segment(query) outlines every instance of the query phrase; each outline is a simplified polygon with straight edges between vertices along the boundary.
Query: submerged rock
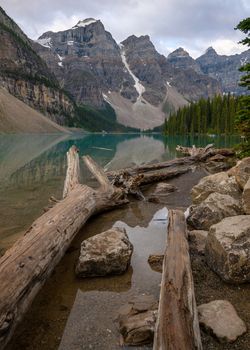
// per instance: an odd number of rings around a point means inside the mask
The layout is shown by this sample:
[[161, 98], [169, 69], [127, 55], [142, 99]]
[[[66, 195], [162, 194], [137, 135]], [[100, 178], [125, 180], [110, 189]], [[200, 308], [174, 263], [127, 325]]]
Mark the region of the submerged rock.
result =
[[177, 187], [173, 185], [167, 183], [161, 182], [159, 183], [158, 183], [153, 194], [156, 195], [166, 195], [177, 190]]
[[136, 298], [131, 301], [120, 308], [119, 313], [117, 319], [119, 326], [119, 330], [122, 335], [124, 344], [129, 345], [135, 346], [139, 346], [144, 344], [148, 344], [153, 342], [154, 332], [157, 316], [158, 302], [152, 296], [148, 295], [144, 295]]
[[250, 282], [250, 215], [238, 215], [240, 216], [228, 217], [217, 224], [212, 226], [207, 237], [205, 252], [206, 260], [211, 269], [217, 273], [224, 281], [232, 283], [239, 283]]
[[234, 176], [238, 184], [243, 191], [243, 189], [247, 182], [250, 177], [250, 157], [247, 157], [237, 163], [237, 165], [229, 170], [228, 173], [230, 176]]
[[111, 274], [121, 274], [126, 271], [130, 263], [133, 250], [133, 246], [129, 240], [125, 229], [119, 228], [114, 228], [94, 236], [82, 242], [79, 260], [76, 266], [76, 274], [81, 277], [86, 277], [103, 276]]
[[194, 205], [190, 207], [190, 212], [187, 221], [188, 224], [196, 229], [201, 230], [209, 230], [210, 226], [219, 222], [225, 217], [238, 215], [242, 213], [242, 207], [240, 201], [230, 196], [225, 194], [215, 193], [211, 193], [202, 203], [198, 205]]
[[173, 185], [167, 183], [161, 182], [159, 183], [158, 183], [153, 193], [148, 197], [148, 201], [150, 202], [159, 203], [161, 198], [162, 197], [166, 196], [171, 193], [177, 190], [177, 187]]
[[201, 179], [199, 183], [192, 188], [191, 192], [192, 198], [192, 202], [195, 204], [199, 204], [207, 198], [210, 194], [215, 192], [217, 193], [229, 195], [238, 199], [240, 195], [240, 190], [238, 185], [236, 182], [235, 177], [231, 177], [225, 172], [221, 172], [219, 173], [207, 176]]
[[160, 254], [153, 254], [149, 256], [148, 261], [149, 264], [152, 269], [153, 270], [157, 272], [162, 272], [162, 267], [163, 263], [164, 255]]
[[221, 342], [233, 342], [241, 335], [245, 333], [247, 329], [245, 324], [239, 317], [235, 309], [231, 303], [225, 300], [216, 300], [209, 303], [198, 306], [198, 313], [200, 325], [207, 331], [212, 334]]

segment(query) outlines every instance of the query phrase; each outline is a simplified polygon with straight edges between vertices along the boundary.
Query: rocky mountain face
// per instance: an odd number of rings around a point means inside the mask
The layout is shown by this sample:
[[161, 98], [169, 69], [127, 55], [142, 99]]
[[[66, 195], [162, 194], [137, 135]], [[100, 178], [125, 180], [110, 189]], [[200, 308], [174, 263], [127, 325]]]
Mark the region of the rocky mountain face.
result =
[[40, 133], [38, 134], [47, 133], [69, 133], [69, 130], [59, 125], [43, 115], [41, 112], [39, 112], [11, 94], [5, 89], [0, 86], [0, 134], [2, 133], [6, 134], [11, 133]]
[[230, 92], [236, 94], [242, 94], [246, 93], [246, 89], [238, 86], [238, 83], [242, 74], [238, 69], [248, 61], [249, 63], [250, 57], [250, 49], [239, 54], [229, 56], [223, 55], [218, 55], [216, 51], [210, 46], [203, 55], [196, 59], [196, 61], [200, 67], [202, 72], [207, 75], [216, 79], [221, 82], [223, 91], [227, 93]]
[[[49, 31], [40, 36], [35, 44], [36, 50], [55, 74], [61, 86], [69, 92], [78, 104], [90, 105], [100, 109], [104, 107], [106, 101], [115, 109], [119, 121], [123, 124], [141, 128], [155, 126], [153, 118], [157, 124], [164, 120], [164, 114], [187, 103], [187, 100], [196, 100], [202, 97], [207, 97], [221, 92], [219, 83], [215, 79], [205, 76], [195, 69], [186, 70], [181, 67], [176, 67], [163, 56], [158, 53], [147, 35], [139, 37], [131, 36], [118, 45], [110, 33], [106, 31], [102, 23], [98, 20], [90, 18], [79, 22], [73, 28], [56, 33]], [[128, 118], [128, 114], [139, 120], [134, 121]], [[155, 118], [156, 113], [159, 118]]]
[[32, 46], [31, 42], [16, 24], [8, 17], [4, 11], [0, 7], [0, 85], [5, 88], [13, 95], [17, 97], [24, 102], [45, 114], [58, 123], [66, 125], [70, 123], [74, 109], [74, 104], [60, 88], [57, 80], [48, 68], [46, 64], [36, 52]]
[[175, 68], [184, 69], [193, 69], [196, 73], [201, 74], [203, 73], [199, 65], [189, 54], [189, 53], [182, 48], [180, 47], [168, 55], [167, 59]]
[[221, 92], [220, 85], [217, 80], [206, 76], [193, 67], [189, 67], [187, 69], [180, 65], [178, 66], [174, 64], [164, 56], [158, 53], [150, 40], [149, 36], [143, 36], [139, 37], [131, 36], [122, 42], [126, 55], [128, 63], [131, 69], [144, 85], [146, 90], [143, 95], [151, 104], [158, 104], [163, 101], [166, 96], [167, 92], [169, 86], [175, 87], [178, 92], [183, 95], [186, 100], [196, 100], [202, 97], [209, 97]]
[[88, 104], [100, 108], [104, 106], [104, 101], [103, 94], [106, 95], [110, 91], [120, 92], [122, 96], [136, 101], [137, 93], [133, 85], [133, 80], [125, 68], [122, 59], [119, 46], [115, 41], [110, 33], [106, 31], [102, 23], [98, 20], [90, 19], [86, 19], [77, 23], [73, 28], [56, 33], [50, 32], [44, 33], [36, 42], [41, 45], [38, 51], [40, 55], [54, 71], [61, 84], [74, 98], [79, 103]]
[[233, 93], [238, 95], [246, 93], [246, 89], [238, 86], [238, 83], [242, 74], [239, 70], [240, 67], [248, 61], [250, 60], [250, 50], [237, 54], [229, 56], [223, 55], [218, 55], [216, 51], [211, 47], [209, 47], [204, 54], [195, 60], [182, 48], [179, 48], [170, 54], [168, 55], [167, 59], [174, 67], [179, 68], [186, 70], [193, 69], [198, 73], [217, 80], [221, 85], [222, 92], [227, 93]]

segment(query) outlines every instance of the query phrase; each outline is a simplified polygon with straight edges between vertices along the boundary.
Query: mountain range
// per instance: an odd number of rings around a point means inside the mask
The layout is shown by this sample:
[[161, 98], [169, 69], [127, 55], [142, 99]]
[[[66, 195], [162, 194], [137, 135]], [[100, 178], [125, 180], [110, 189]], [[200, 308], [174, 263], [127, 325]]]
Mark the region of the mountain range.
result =
[[[213, 48], [209, 48], [204, 55], [195, 60], [182, 48], [177, 49], [167, 57], [158, 53], [148, 35], [138, 37], [133, 35], [118, 44], [100, 21], [90, 18], [80, 21], [72, 28], [57, 32], [48, 31], [34, 41], [28, 38], [11, 18], [0, 7], [0, 86], [13, 96], [49, 118], [54, 122], [63, 126], [80, 127], [93, 131], [129, 131], [134, 129], [148, 129], [160, 125], [171, 112], [192, 101], [228, 92], [238, 94], [246, 93], [244, 89], [237, 86], [240, 76], [238, 68], [250, 58], [250, 49], [238, 55], [226, 56], [217, 54]], [[0, 102], [0, 113], [4, 108]]]

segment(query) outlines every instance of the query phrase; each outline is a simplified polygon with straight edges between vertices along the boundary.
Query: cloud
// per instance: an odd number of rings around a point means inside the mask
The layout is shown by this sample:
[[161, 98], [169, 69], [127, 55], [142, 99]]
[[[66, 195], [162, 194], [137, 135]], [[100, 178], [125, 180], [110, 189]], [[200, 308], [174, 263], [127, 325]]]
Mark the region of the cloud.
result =
[[117, 41], [122, 41], [131, 34], [140, 35], [149, 34], [158, 50], [162, 53], [166, 54], [181, 45], [195, 57], [202, 53], [209, 46], [213, 46], [221, 54], [229, 54], [237, 52], [243, 49], [236, 44], [243, 36], [233, 29], [249, 10], [249, 2], [245, 0], [171, 0], [95, 0], [89, 1], [69, 0], [2, 0], [0, 4], [31, 38], [35, 39], [44, 32], [49, 30], [58, 31], [72, 27], [80, 19], [91, 17], [101, 19], [107, 30], [111, 32]]

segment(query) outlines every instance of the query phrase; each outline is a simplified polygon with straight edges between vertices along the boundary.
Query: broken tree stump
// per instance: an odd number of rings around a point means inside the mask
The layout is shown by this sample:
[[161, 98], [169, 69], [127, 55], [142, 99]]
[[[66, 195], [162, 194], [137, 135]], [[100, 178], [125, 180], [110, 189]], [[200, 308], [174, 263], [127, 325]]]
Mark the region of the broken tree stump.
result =
[[154, 339], [154, 350], [202, 350], [201, 340], [197, 310], [194, 291], [193, 280], [189, 252], [189, 248], [187, 240], [187, 232], [185, 218], [183, 212], [178, 210], [169, 210], [169, 219], [167, 245], [164, 257], [158, 316]]

